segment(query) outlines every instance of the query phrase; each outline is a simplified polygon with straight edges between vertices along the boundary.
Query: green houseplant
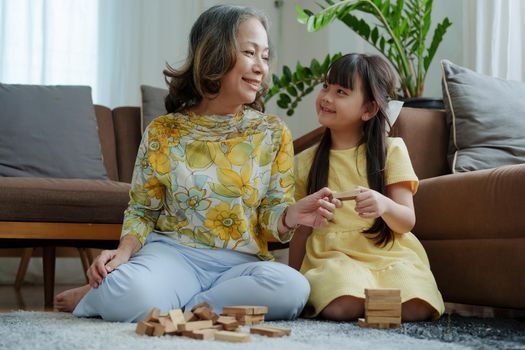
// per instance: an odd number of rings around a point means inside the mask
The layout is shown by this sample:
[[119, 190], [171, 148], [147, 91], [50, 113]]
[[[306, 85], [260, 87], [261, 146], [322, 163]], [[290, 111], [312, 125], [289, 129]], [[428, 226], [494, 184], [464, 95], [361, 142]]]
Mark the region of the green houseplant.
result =
[[[378, 50], [391, 64], [398, 76], [399, 84], [398, 94], [404, 98], [419, 97], [423, 95], [425, 78], [433, 58], [447, 30], [451, 23], [447, 17], [437, 24], [430, 42], [426, 42], [431, 23], [432, 0], [344, 0], [336, 2], [332, 0], [324, 0], [326, 4], [316, 13], [296, 5], [298, 21], [306, 25], [309, 32], [317, 31], [325, 27], [335, 20], [339, 20]], [[312, 58], [309, 66], [297, 63], [294, 72], [288, 66], [284, 66], [281, 76], [273, 75], [273, 85], [266, 97], [267, 101], [278, 94], [278, 106], [286, 110], [288, 115], [292, 115], [299, 102], [314, 89], [316, 85], [324, 81], [324, 77], [331, 63], [341, 56], [341, 52], [333, 55], [327, 55], [322, 62]]]

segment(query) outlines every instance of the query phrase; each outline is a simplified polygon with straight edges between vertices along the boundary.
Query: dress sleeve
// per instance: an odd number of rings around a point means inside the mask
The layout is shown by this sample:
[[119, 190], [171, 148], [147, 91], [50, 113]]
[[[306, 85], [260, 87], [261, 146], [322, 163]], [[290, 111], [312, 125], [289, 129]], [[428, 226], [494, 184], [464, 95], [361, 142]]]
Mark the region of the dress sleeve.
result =
[[267, 191], [265, 196], [262, 200], [258, 210], [259, 221], [264, 237], [269, 241], [276, 241], [285, 243], [291, 240], [293, 232], [289, 232], [281, 238], [278, 232], [278, 222], [285, 208], [294, 203], [294, 192], [293, 153], [293, 145], [291, 133], [287, 127], [283, 125], [281, 130], [281, 134], [279, 146], [271, 168], [271, 175]]
[[124, 213], [123, 227], [121, 237], [128, 235], [135, 235], [143, 246], [145, 239], [153, 230], [161, 211], [164, 200], [165, 190], [164, 186], [160, 183], [152, 166], [149, 151], [149, 139], [150, 129], [146, 128], [140, 145], [138, 151], [133, 173], [130, 192], [130, 200], [127, 208]]
[[389, 138], [390, 143], [388, 147], [385, 171], [385, 175], [386, 185], [389, 185], [401, 182], [410, 182], [412, 193], [415, 194], [419, 184], [417, 176], [414, 171], [411, 162], [408, 151], [404, 142], [401, 138]]

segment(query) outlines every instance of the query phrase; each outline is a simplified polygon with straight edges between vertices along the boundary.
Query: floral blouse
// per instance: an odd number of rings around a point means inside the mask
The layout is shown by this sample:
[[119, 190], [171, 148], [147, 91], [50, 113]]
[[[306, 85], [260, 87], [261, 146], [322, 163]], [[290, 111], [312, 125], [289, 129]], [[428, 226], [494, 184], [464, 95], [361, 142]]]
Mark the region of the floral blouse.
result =
[[268, 241], [288, 242], [292, 237], [289, 233], [280, 239], [277, 229], [277, 223], [285, 208], [294, 201], [293, 146], [290, 131], [278, 117], [266, 115], [254, 110], [248, 108], [232, 116], [201, 116], [190, 112], [183, 114], [179, 113], [161, 116], [152, 121], [145, 131], [138, 152], [131, 185], [129, 205], [125, 212], [122, 235], [135, 235], [143, 245], [148, 234], [153, 231], [172, 237], [180, 244], [200, 248], [217, 248], [230, 249], [256, 255], [263, 259], [272, 259], [267, 246]]

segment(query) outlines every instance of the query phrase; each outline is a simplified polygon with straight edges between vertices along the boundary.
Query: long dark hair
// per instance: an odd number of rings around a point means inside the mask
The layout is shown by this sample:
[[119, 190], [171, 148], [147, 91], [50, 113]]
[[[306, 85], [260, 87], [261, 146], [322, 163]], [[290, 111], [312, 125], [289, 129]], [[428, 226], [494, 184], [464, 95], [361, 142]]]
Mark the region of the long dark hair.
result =
[[[386, 138], [385, 134], [388, 121], [386, 114], [389, 99], [394, 96], [395, 88], [395, 77], [388, 63], [377, 55], [353, 54], [344, 55], [331, 65], [326, 80], [326, 84], [337, 84], [345, 88], [352, 89], [358, 76], [362, 83], [362, 91], [364, 98], [364, 103], [371, 103], [375, 101], [379, 107], [378, 113], [363, 124], [363, 137], [358, 147], [366, 147], [367, 180], [370, 188], [385, 195], [385, 186]], [[316, 151], [309, 174], [307, 188], [309, 195], [328, 185], [329, 167], [329, 156], [331, 145], [331, 131], [327, 128]], [[369, 238], [374, 240], [377, 246], [383, 246], [394, 241], [394, 234], [381, 217], [378, 217], [371, 227], [363, 232], [369, 235]]]
[[[166, 82], [169, 86], [169, 93], [165, 100], [165, 106], [168, 113], [179, 112], [199, 104], [205, 96], [212, 96], [218, 93], [221, 87], [220, 79], [235, 67], [237, 52], [237, 35], [240, 24], [246, 20], [254, 17], [258, 19], [266, 30], [268, 30], [267, 18], [258, 11], [249, 7], [226, 5], [216, 5], [203, 12], [193, 25], [190, 33], [188, 53], [185, 64], [178, 70], [167, 64], [167, 68], [163, 71]], [[268, 90], [268, 85], [263, 81], [262, 89], [257, 92], [255, 100], [249, 106], [264, 113], [264, 104], [262, 98]]]

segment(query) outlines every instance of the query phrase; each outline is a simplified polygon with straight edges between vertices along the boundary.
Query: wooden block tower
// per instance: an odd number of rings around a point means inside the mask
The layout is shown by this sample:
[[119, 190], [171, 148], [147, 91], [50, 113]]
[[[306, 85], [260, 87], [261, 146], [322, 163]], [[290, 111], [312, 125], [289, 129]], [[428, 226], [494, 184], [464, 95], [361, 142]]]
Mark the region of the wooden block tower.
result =
[[365, 319], [358, 319], [358, 325], [362, 327], [379, 328], [398, 328], [401, 323], [401, 298], [399, 289], [365, 289]]

